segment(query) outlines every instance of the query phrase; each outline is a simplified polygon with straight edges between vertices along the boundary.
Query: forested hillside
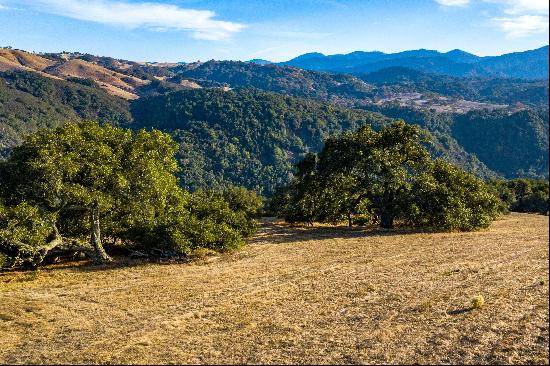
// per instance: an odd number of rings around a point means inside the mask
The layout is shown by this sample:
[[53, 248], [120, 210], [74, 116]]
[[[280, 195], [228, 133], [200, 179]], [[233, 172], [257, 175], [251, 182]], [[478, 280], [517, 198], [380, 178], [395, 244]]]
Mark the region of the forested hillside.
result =
[[251, 90], [242, 89], [234, 91], [206, 90], [182, 91], [160, 96], [144, 98], [132, 103], [133, 128], [154, 128], [169, 132], [180, 145], [179, 158], [181, 165], [180, 176], [184, 187], [192, 189], [203, 187], [215, 187], [222, 186], [229, 182], [253, 189], [264, 194], [271, 194], [276, 186], [286, 183], [290, 178], [294, 163], [303, 157], [307, 152], [320, 150], [325, 139], [346, 130], [353, 130], [365, 124], [380, 128], [388, 119], [378, 114], [342, 108], [310, 100]]
[[548, 177], [549, 150], [548, 141], [549, 126], [547, 113], [545, 113], [545, 120], [539, 115], [528, 109], [511, 114], [498, 111], [490, 113], [471, 112], [464, 115], [457, 115], [452, 126], [452, 134], [463, 147], [467, 151], [474, 154], [490, 168], [508, 178], [525, 177], [535, 178], [540, 177]]
[[350, 75], [322, 73], [304, 70], [293, 67], [273, 65], [269, 64], [265, 65], [233, 61], [209, 61], [198, 65], [186, 65], [172, 69], [178, 74], [171, 81], [178, 82], [182, 79], [193, 79], [201, 83], [214, 81], [233, 88], [240, 87], [253, 87], [263, 90], [298, 96], [337, 101], [348, 99], [363, 99], [372, 97], [371, 86], [359, 79]]
[[[410, 93], [412, 92], [425, 93], [429, 92], [467, 100], [512, 105], [519, 103], [534, 107], [547, 105], [549, 94], [548, 80], [529, 80], [502, 78], [464, 78], [426, 73], [403, 67], [393, 67], [358, 76], [360, 79], [381, 89], [382, 92], [391, 92], [395, 93], [402, 92]], [[378, 91], [378, 95], [383, 94]]]
[[[277, 185], [285, 184], [290, 179], [294, 164], [309, 152], [319, 152], [328, 136], [356, 129], [366, 124], [378, 129], [391, 120], [379, 114], [339, 107], [307, 99], [292, 97], [246, 89], [232, 91], [206, 90], [182, 91], [161, 96], [145, 98], [132, 102], [133, 128], [156, 128], [171, 133], [180, 145], [181, 176], [184, 187], [192, 189], [207, 186], [216, 187], [231, 182], [269, 195]], [[453, 139], [442, 135], [433, 135], [433, 143], [428, 146], [433, 156], [444, 158], [484, 177], [496, 176], [473, 156], [464, 151]]]
[[[355, 76], [302, 70], [294, 67], [229, 61], [212, 61], [189, 64], [146, 64], [80, 54], [48, 54], [32, 57], [21, 51], [16, 51], [30, 59], [41, 61], [36, 72], [22, 70], [20, 65], [14, 70], [0, 73], [0, 150], [4, 157], [11, 148], [21, 142], [21, 137], [42, 127], [54, 127], [69, 121], [91, 119], [119, 126], [155, 128], [170, 132], [180, 144], [179, 158], [183, 168], [179, 173], [186, 188], [217, 187], [235, 183], [269, 195], [279, 183], [286, 183], [293, 170], [292, 165], [307, 153], [319, 151], [323, 140], [330, 135], [357, 128], [367, 123], [376, 128], [387, 118], [364, 112], [371, 111], [419, 125], [431, 133], [433, 142], [429, 149], [433, 157], [441, 157], [483, 178], [548, 177], [548, 82], [516, 79], [462, 78], [425, 73], [405, 68], [391, 68]], [[101, 78], [96, 80], [66, 76], [64, 80], [45, 73], [55, 64], [55, 69], [72, 70], [66, 60], [81, 60], [86, 68], [101, 70]], [[130, 78], [119, 77], [111, 83], [141, 81], [131, 90], [138, 98], [131, 102], [109, 94], [110, 86], [102, 83], [111, 70], [117, 75], [126, 75]], [[452, 57], [466, 59], [468, 55], [456, 53]], [[402, 101], [415, 97], [414, 104]]]
[[46, 127], [50, 128], [58, 126], [69, 121], [78, 121], [84, 119], [92, 119], [103, 123], [122, 124], [127, 123], [132, 119], [128, 110], [128, 104], [125, 100], [112, 96], [95, 86], [93, 82], [80, 79], [75, 82], [53, 79], [33, 73], [22, 71], [11, 71], [7, 72], [0, 72], [0, 155], [8, 149], [20, 143], [22, 136], [34, 132], [38, 129]]
[[[416, 124], [428, 130], [442, 141], [448, 141], [449, 144], [459, 146], [460, 150], [449, 148], [453, 151], [464, 151], [475, 156], [492, 171], [503, 177], [510, 178], [522, 177], [539, 178], [548, 178], [548, 134], [549, 130], [548, 109], [542, 108], [535, 110], [524, 109], [515, 112], [505, 111], [474, 111], [464, 114], [438, 113], [430, 110], [414, 110], [393, 105], [385, 106], [367, 107], [368, 110], [378, 112], [392, 118], [402, 119], [410, 123]], [[461, 156], [457, 152], [452, 156]], [[459, 166], [466, 166], [455, 161]], [[466, 167], [471, 171], [472, 167]]]

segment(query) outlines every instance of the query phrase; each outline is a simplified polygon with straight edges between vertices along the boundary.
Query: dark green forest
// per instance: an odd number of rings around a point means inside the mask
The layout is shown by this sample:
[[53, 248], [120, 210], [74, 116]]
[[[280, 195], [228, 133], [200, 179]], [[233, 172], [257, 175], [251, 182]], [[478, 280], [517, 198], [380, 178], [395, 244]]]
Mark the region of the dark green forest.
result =
[[22, 142], [22, 137], [41, 128], [53, 128], [70, 121], [74, 122], [86, 119], [96, 120], [102, 123], [110, 123], [114, 125], [127, 124], [131, 119], [128, 102], [108, 94], [94, 85], [93, 81], [86, 81], [73, 82], [49, 78], [28, 72], [14, 71], [10, 72], [0, 72], [0, 156], [6, 155], [9, 149]]
[[[416, 110], [395, 105], [364, 107], [392, 118], [402, 119], [410, 123], [416, 124], [428, 130], [441, 141], [446, 141], [454, 152], [453, 156], [460, 157], [460, 152], [465, 152], [478, 158], [490, 171], [499, 176], [507, 178], [527, 177], [532, 178], [548, 178], [548, 135], [549, 131], [548, 110], [541, 108], [536, 110], [526, 109], [513, 112], [504, 110], [488, 111], [473, 111], [463, 114], [439, 113], [432, 110]], [[451, 161], [480, 176], [488, 178], [492, 175], [480, 173], [458, 161]]]
[[[139, 91], [141, 98], [130, 102], [108, 94], [92, 80], [80, 79], [59, 80], [28, 72], [0, 72], [0, 251], [5, 265], [37, 267], [52, 255], [83, 252], [96, 262], [109, 261], [109, 251], [117, 247], [132, 253], [160, 256], [186, 255], [195, 248], [230, 250], [239, 247], [256, 228], [254, 217], [260, 213], [263, 197], [271, 197], [266, 213], [286, 216], [289, 221], [347, 222], [360, 225], [374, 223], [389, 228], [395, 224], [451, 230], [470, 230], [486, 227], [499, 212], [511, 211], [548, 213], [548, 181], [522, 178], [548, 178], [548, 110], [537, 98], [546, 91], [535, 82], [497, 82], [492, 95], [478, 86], [488, 81], [473, 81], [464, 90], [480, 90], [479, 98], [513, 94], [512, 88], [524, 83], [532, 105], [527, 108], [471, 111], [467, 113], [439, 113], [432, 109], [412, 109], [393, 104], [367, 105], [355, 101], [373, 96], [371, 86], [356, 78], [271, 66], [211, 62], [195, 68], [186, 65], [168, 74], [172, 81], [155, 80], [141, 65], [133, 65], [133, 72], [151, 81]], [[178, 78], [197, 81], [212, 87], [189, 90], [174, 83]], [[390, 88], [419, 87], [396, 83]], [[225, 85], [244, 86], [228, 90], [219, 87]], [[108, 66], [109, 59], [99, 59]]]
[[[153, 81], [141, 89], [142, 98], [131, 102], [109, 95], [89, 79], [58, 80], [27, 72], [0, 72], [0, 148], [4, 157], [28, 134], [42, 127], [57, 127], [69, 121], [89, 119], [135, 129], [156, 128], [170, 133], [180, 146], [177, 157], [183, 168], [177, 173], [184, 187], [191, 190], [202, 188], [223, 187], [233, 184], [240, 185], [269, 196], [277, 185], [289, 183], [294, 165], [309, 152], [319, 152], [325, 138], [368, 124], [377, 129], [394, 119], [401, 119], [420, 126], [431, 134], [431, 143], [426, 145], [433, 157], [439, 157], [483, 178], [548, 178], [548, 106], [531, 107], [514, 111], [472, 111], [465, 114], [439, 113], [429, 109], [420, 110], [390, 104], [357, 106], [361, 109], [380, 113], [387, 117], [338, 105], [354, 105], [358, 99], [372, 96], [376, 88], [386, 88], [384, 77], [388, 78], [389, 88], [403, 88], [400, 78], [404, 71], [395, 71], [393, 75], [381, 77], [371, 85], [351, 76], [305, 71], [290, 67], [233, 62], [209, 62], [197, 65], [183, 65], [168, 70], [135, 64], [131, 71]], [[531, 96], [522, 103], [535, 105], [541, 102], [549, 89], [533, 81], [495, 79], [491, 80], [456, 78], [415, 73], [413, 82], [405, 87], [420, 90], [428, 85], [440, 91], [464, 90], [464, 95], [497, 102], [500, 94], [511, 97], [524, 90]], [[211, 89], [186, 90], [172, 82], [182, 79], [195, 80], [215, 88]], [[222, 85], [254, 87], [272, 92], [240, 88], [227, 92], [216, 88]], [[90, 58], [112, 68], [116, 64], [111, 58]], [[155, 80], [153, 75], [164, 70], [172, 79], [165, 81]], [[336, 104], [324, 104], [328, 99]]]
[[183, 91], [155, 97], [144, 98], [132, 103], [131, 110], [134, 117], [133, 128], [155, 128], [170, 133], [180, 145], [179, 155], [181, 170], [179, 174], [183, 186], [192, 190], [203, 187], [222, 187], [229, 183], [243, 186], [269, 196], [276, 186], [287, 183], [291, 177], [293, 164], [310, 151], [317, 152], [322, 148], [324, 140], [333, 134], [356, 129], [367, 123], [378, 129], [390, 120], [380, 115], [363, 111], [347, 109], [306, 99], [290, 97], [247, 89], [233, 91], [207, 90]]

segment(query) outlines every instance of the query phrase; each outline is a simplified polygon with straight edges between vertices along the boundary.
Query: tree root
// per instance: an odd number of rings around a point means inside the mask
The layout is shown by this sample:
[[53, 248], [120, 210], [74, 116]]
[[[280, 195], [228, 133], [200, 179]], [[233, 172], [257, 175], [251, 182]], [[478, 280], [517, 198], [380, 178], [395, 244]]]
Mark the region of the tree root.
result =
[[108, 256], [100, 256], [92, 245], [84, 241], [72, 238], [66, 238], [61, 236], [56, 226], [54, 225], [53, 230], [54, 234], [52, 240], [43, 246], [37, 249], [35, 254], [31, 260], [26, 261], [32, 268], [36, 268], [44, 261], [47, 256], [53, 252], [60, 253], [76, 253], [80, 252], [85, 254], [89, 258], [96, 264], [101, 264], [112, 261], [112, 258]]

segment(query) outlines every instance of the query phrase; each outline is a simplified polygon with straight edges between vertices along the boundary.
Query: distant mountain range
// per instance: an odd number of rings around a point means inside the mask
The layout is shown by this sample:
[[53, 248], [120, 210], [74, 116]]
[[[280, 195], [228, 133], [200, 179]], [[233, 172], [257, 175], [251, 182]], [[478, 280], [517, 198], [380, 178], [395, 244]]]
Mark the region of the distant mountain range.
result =
[[[79, 53], [32, 53], [12, 48], [0, 48], [0, 160], [28, 134], [40, 128], [59, 126], [69, 121], [91, 119], [119, 126], [157, 128], [172, 134], [180, 144], [181, 161], [185, 172], [180, 175], [188, 188], [201, 188], [229, 183], [238, 184], [268, 194], [291, 176], [292, 165], [310, 151], [318, 151], [327, 137], [378, 120], [371, 112], [377, 112], [389, 118], [401, 119], [426, 129], [433, 137], [432, 156], [443, 158], [482, 177], [548, 177], [548, 81], [505, 77], [482, 77], [485, 75], [504, 74], [515, 63], [515, 73], [548, 69], [548, 60], [539, 54], [549, 53], [547, 47], [539, 50], [490, 58], [476, 56], [457, 50], [442, 54], [435, 51], [409, 51], [396, 55], [387, 55], [380, 52], [356, 52], [349, 55], [329, 56], [314, 54], [303, 55], [296, 60], [311, 66], [321, 59], [327, 67], [332, 59], [340, 60], [340, 67], [351, 66], [344, 72], [317, 71], [261, 60], [241, 61], [214, 61], [186, 63], [157, 63], [137, 62]], [[490, 63], [493, 74], [479, 72], [471, 77], [445, 75], [432, 70], [452, 65], [457, 70], [473, 70]], [[389, 67], [369, 72], [349, 72], [364, 64], [368, 58], [372, 71], [375, 65]], [[407, 67], [398, 65], [408, 61]]]
[[[444, 53], [432, 50], [421, 49], [389, 54], [377, 51], [371, 52], [356, 51], [348, 54], [325, 55], [320, 53], [308, 53], [278, 64], [297, 67], [308, 70], [338, 73], [361, 74], [373, 72], [390, 67], [403, 67], [424, 72], [464, 77], [498, 77], [532, 79], [548, 79], [549, 70], [548, 65], [549, 50], [548, 45], [534, 50], [506, 54], [499, 56], [490, 56], [482, 57], [457, 49]], [[270, 61], [262, 60], [251, 60], [250, 62], [261, 64], [266, 64]]]

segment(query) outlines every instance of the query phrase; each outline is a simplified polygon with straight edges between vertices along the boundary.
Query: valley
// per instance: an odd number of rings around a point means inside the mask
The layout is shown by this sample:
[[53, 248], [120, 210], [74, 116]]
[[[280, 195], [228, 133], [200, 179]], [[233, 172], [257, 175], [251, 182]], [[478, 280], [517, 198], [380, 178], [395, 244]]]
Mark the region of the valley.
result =
[[[547, 82], [538, 80], [465, 78], [424, 72], [400, 67], [391, 67], [368, 74], [335, 74], [266, 63], [219, 61], [184, 63], [157, 63], [135, 62], [77, 53], [39, 54], [4, 48], [0, 54], [0, 131], [0, 154], [6, 155], [28, 133], [40, 128], [57, 126], [69, 121], [88, 119], [130, 128], [155, 128], [172, 133], [181, 146], [179, 159], [186, 167], [180, 178], [189, 189], [222, 187], [229, 183], [241, 185], [270, 196], [275, 186], [288, 181], [294, 164], [309, 151], [317, 152], [324, 138], [382, 118], [368, 115], [367, 111], [416, 124], [429, 132], [433, 143], [430, 147], [433, 157], [441, 157], [482, 177], [548, 177], [548, 145]], [[481, 152], [482, 129], [471, 129], [460, 121], [481, 118], [490, 120], [493, 131], [498, 134], [516, 120], [521, 119], [520, 134], [525, 137], [520, 144], [506, 145], [501, 138], [491, 139], [489, 151], [504, 153], [511, 161], [501, 164], [499, 155]], [[187, 105], [187, 97], [201, 105], [184, 113], [176, 109]], [[519, 158], [517, 152], [527, 147], [536, 149], [530, 158]], [[249, 108], [259, 98], [268, 104], [261, 108]], [[210, 126], [210, 138], [198, 125]], [[236, 125], [244, 122], [239, 133], [233, 136]], [[222, 112], [219, 108], [236, 110], [233, 115]], [[259, 133], [250, 129], [261, 120]], [[388, 120], [372, 125], [378, 129]], [[206, 102], [206, 97], [223, 102]], [[215, 145], [209, 140], [217, 136]], [[322, 103], [335, 106], [327, 109]], [[263, 148], [254, 147], [261, 141]]]
[[549, 5], [544, 0], [431, 0], [413, 1], [359, 0], [197, 0], [0, 0], [0, 364], [255, 364], [449, 364], [549, 364], [549, 264], [550, 164]]

